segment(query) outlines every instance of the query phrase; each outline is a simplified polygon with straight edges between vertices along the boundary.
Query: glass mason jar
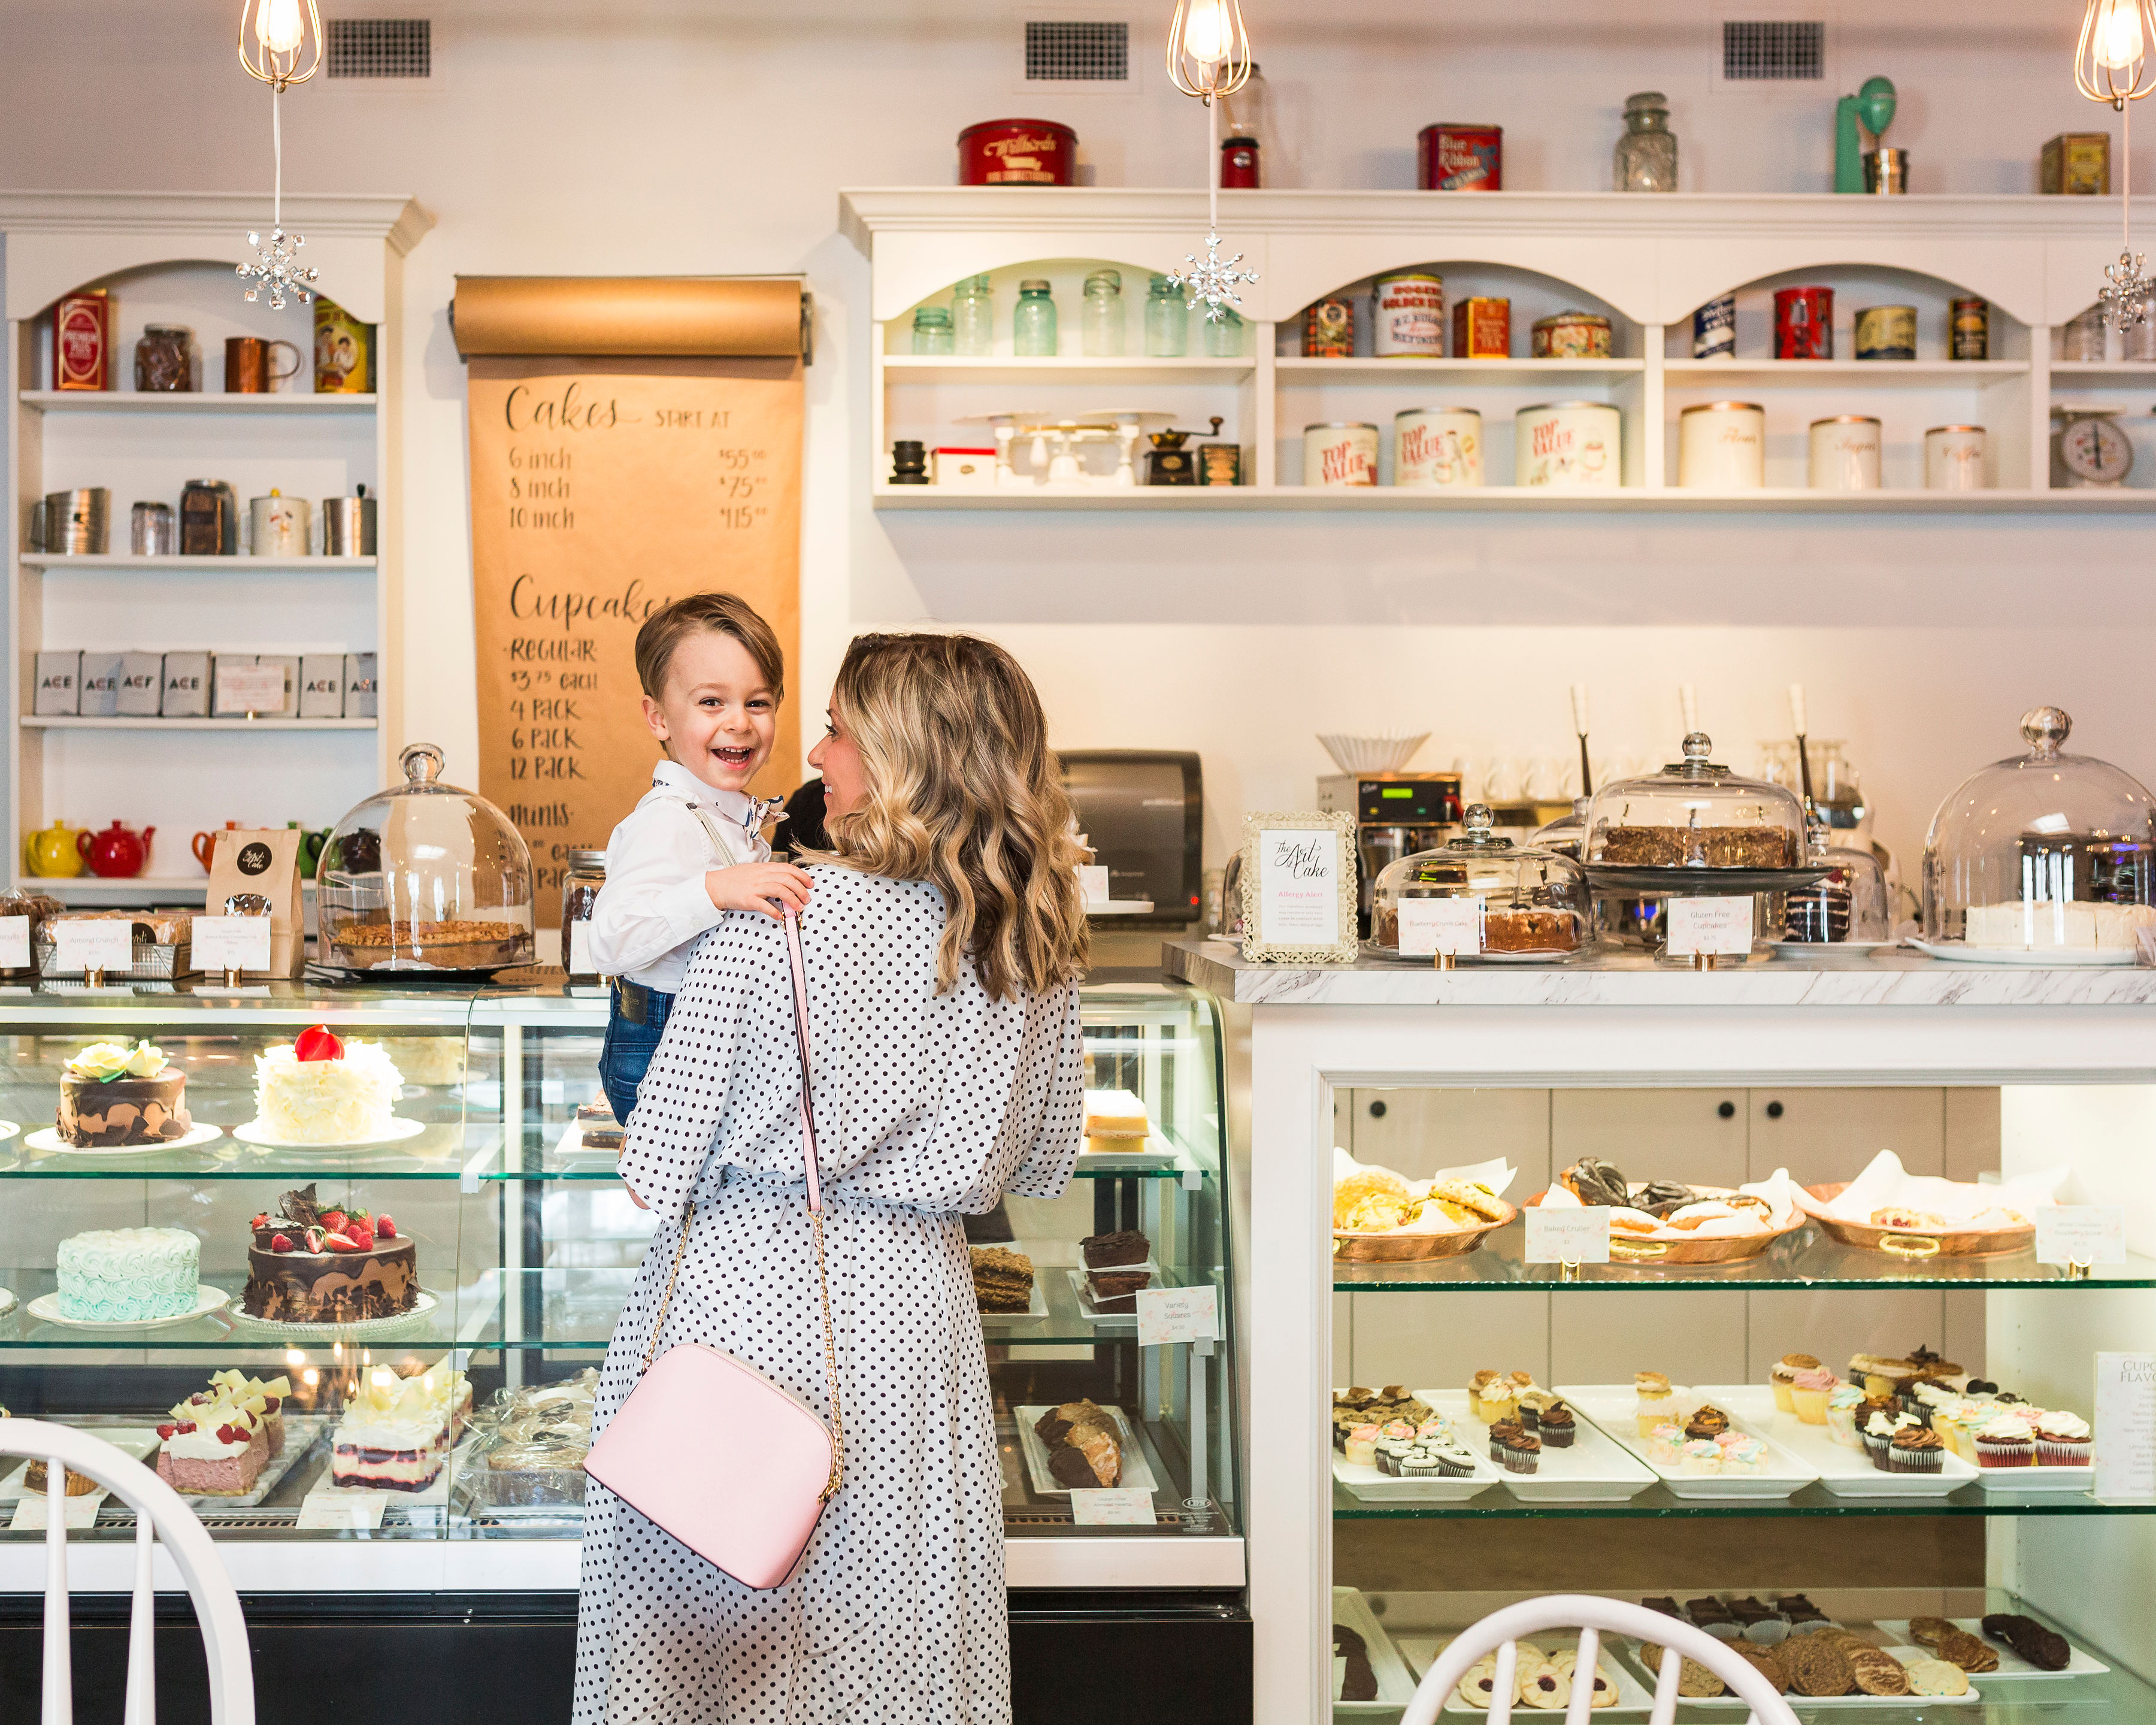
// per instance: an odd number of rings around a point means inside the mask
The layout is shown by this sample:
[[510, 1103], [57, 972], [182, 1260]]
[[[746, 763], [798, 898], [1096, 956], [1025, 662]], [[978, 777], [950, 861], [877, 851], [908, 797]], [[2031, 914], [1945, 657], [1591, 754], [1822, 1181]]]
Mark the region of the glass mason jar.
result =
[[1058, 349], [1057, 316], [1048, 280], [1028, 278], [1019, 282], [1019, 298], [1014, 314], [1013, 352], [1016, 357], [1054, 357]]
[[1641, 92], [1627, 97], [1625, 111], [1626, 131], [1614, 146], [1614, 188], [1620, 193], [1668, 193], [1677, 189], [1677, 140], [1669, 131], [1667, 99], [1660, 92]]
[[952, 312], [941, 306], [921, 306], [915, 312], [911, 336], [911, 352], [916, 356], [952, 356], [955, 352]]
[[1086, 280], [1081, 332], [1083, 353], [1089, 357], [1122, 357], [1125, 352], [1126, 309], [1122, 295], [1120, 272], [1111, 269], [1092, 272]]
[[1224, 309], [1218, 320], [1208, 319], [1204, 326], [1206, 355], [1210, 357], [1231, 358], [1241, 357], [1244, 350], [1244, 324], [1238, 313]]
[[594, 912], [598, 896], [606, 880], [606, 852], [603, 850], [572, 849], [567, 858], [569, 865], [562, 884], [562, 963], [571, 982], [597, 981], [598, 973], [588, 950], [588, 927]]
[[993, 310], [989, 276], [984, 273], [965, 279], [957, 285], [951, 306], [955, 353], [962, 357], [989, 357], [993, 352]]
[[1181, 357], [1187, 353], [1188, 313], [1183, 293], [1163, 275], [1152, 275], [1144, 314], [1144, 351], [1147, 357]]

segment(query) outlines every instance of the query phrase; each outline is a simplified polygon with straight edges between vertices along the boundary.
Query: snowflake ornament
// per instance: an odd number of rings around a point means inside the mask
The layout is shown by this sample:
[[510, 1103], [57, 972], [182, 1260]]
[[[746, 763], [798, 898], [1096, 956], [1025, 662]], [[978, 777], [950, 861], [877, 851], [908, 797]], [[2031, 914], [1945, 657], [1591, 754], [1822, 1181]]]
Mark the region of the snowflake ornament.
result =
[[1194, 254], [1186, 255], [1186, 269], [1171, 273], [1165, 278], [1172, 287], [1180, 290], [1185, 296], [1187, 309], [1194, 309], [1201, 302], [1206, 306], [1207, 321], [1220, 321], [1226, 317], [1230, 305], [1240, 306], [1242, 301], [1235, 289], [1238, 283], [1254, 283], [1259, 279], [1256, 272], [1241, 270], [1243, 253], [1223, 260], [1219, 255], [1219, 240], [1216, 231], [1209, 231], [1206, 257], [1201, 262]]
[[299, 267], [295, 254], [305, 244], [304, 235], [287, 234], [280, 226], [273, 228], [265, 244], [257, 231], [248, 234], [248, 244], [257, 248], [257, 261], [236, 265], [237, 276], [251, 283], [243, 297], [254, 304], [266, 287], [270, 309], [283, 311], [288, 292], [304, 305], [314, 296], [303, 284], [316, 281], [319, 271], [314, 267]]
[[2099, 291], [2098, 299], [2102, 309], [2103, 321], [2120, 331], [2148, 321], [2151, 294], [2156, 292], [2156, 284], [2147, 274], [2144, 254], [2123, 250], [2118, 262], [2106, 266], [2107, 285]]

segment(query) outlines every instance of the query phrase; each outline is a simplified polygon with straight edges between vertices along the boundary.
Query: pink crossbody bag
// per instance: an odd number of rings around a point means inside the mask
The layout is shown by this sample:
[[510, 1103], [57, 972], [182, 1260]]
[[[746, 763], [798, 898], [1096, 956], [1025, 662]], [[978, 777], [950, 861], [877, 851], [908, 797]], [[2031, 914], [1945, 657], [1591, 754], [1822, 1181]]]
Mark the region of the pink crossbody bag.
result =
[[826, 1504], [844, 1483], [843, 1440], [834, 1336], [826, 1269], [817, 1152], [809, 1093], [810, 1059], [805, 972], [798, 922], [790, 907], [784, 916], [802, 1078], [800, 1124], [809, 1218], [817, 1258], [830, 1411], [828, 1427], [818, 1410], [751, 1366], [713, 1347], [683, 1343], [654, 1358], [683, 1260], [694, 1213], [693, 1197], [685, 1208], [680, 1242], [637, 1383], [588, 1454], [586, 1472], [653, 1522], [746, 1587], [767, 1590], [793, 1579]]

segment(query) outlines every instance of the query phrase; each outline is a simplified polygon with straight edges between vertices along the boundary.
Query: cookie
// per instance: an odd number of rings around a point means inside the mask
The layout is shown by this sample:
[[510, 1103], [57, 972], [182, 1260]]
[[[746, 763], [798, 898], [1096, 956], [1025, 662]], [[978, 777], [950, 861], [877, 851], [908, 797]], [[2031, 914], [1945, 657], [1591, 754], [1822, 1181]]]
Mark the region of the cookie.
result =
[[2025, 1615], [2010, 1614], [1990, 1614], [1982, 1619], [1984, 1635], [2005, 1645], [2028, 1663], [2046, 1671], [2065, 1671], [2071, 1661], [2071, 1647], [2065, 1638]]
[[[1701, 1699], [1719, 1697], [1727, 1690], [1723, 1680], [1706, 1666], [1689, 1658], [1681, 1658], [1677, 1693], [1685, 1698]], [[1658, 1687], [1661, 1667], [1666, 1650], [1657, 1645], [1642, 1642], [1640, 1651], [1640, 1657]]]
[[1905, 1672], [1912, 1692], [1919, 1696], [1954, 1697], [1967, 1693], [1969, 1686], [1966, 1675], [1960, 1667], [1943, 1659], [1922, 1659], [1910, 1663]]
[[1949, 1620], [1937, 1616], [1918, 1616], [1910, 1619], [1909, 1633], [1911, 1642], [1916, 1645], [1936, 1649], [1944, 1636], [1958, 1632]]
[[1562, 1711], [1568, 1707], [1572, 1692], [1572, 1676], [1554, 1664], [1545, 1662], [1520, 1682], [1520, 1701], [1523, 1705], [1535, 1709]]
[[1786, 1694], [1789, 1686], [1788, 1670], [1775, 1650], [1740, 1642], [1733, 1650], [1768, 1680], [1778, 1693]]
[[1790, 1688], [1800, 1695], [1810, 1697], [1837, 1697], [1848, 1693], [1854, 1686], [1854, 1676], [1847, 1656], [1823, 1634], [1816, 1634], [1785, 1641], [1779, 1652], [1789, 1673]]
[[1851, 1652], [1847, 1656], [1856, 1687], [1863, 1694], [1881, 1696], [1907, 1696], [1914, 1692], [1902, 1664], [1882, 1650], [1873, 1648], [1865, 1651]]
[[1938, 1656], [1968, 1673], [1986, 1673], [1998, 1669], [1998, 1654], [1978, 1637], [1950, 1625], [1933, 1646]]
[[[1496, 1657], [1494, 1654], [1484, 1657], [1464, 1676], [1455, 1692], [1460, 1702], [1476, 1712], [1486, 1712], [1495, 1692]], [[1517, 1686], [1512, 1698], [1517, 1700]]]

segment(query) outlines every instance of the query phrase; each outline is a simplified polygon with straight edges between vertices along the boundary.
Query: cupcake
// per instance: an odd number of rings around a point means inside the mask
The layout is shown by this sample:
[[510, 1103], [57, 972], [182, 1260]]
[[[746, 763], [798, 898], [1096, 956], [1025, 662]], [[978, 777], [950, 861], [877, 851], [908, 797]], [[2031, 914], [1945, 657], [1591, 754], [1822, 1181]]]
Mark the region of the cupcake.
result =
[[1481, 1417], [1492, 1425], [1517, 1421], [1517, 1394], [1513, 1386], [1506, 1380], [1494, 1380], [1482, 1390], [1480, 1399]]
[[1406, 1447], [1400, 1455], [1395, 1471], [1401, 1478], [1433, 1478], [1438, 1475], [1439, 1468], [1435, 1452], [1429, 1445], [1418, 1442]]
[[1711, 1439], [1685, 1440], [1679, 1452], [1678, 1469], [1684, 1475], [1715, 1475], [1722, 1471], [1721, 1446]]
[[1471, 1379], [1467, 1389], [1470, 1417], [1486, 1420], [1491, 1416], [1483, 1410], [1482, 1394], [1489, 1385], [1500, 1380], [1502, 1373], [1486, 1368], [1476, 1373]]
[[1513, 1437], [1524, 1435], [1524, 1429], [1517, 1420], [1508, 1420], [1491, 1424], [1487, 1433], [1488, 1450], [1491, 1459], [1502, 1464], [1504, 1460], [1503, 1450], [1508, 1440]]
[[1376, 1462], [1381, 1471], [1397, 1477], [1402, 1471], [1401, 1463], [1409, 1450], [1414, 1447], [1412, 1440], [1382, 1435], [1375, 1447]]
[[1725, 1435], [1720, 1444], [1722, 1453], [1722, 1471], [1727, 1474], [1756, 1476], [1763, 1471], [1766, 1455], [1764, 1440], [1732, 1432]]
[[1895, 1433], [1894, 1415], [1875, 1410], [1861, 1427], [1864, 1447], [1874, 1466], [1884, 1470], [1884, 1455]]
[[1935, 1420], [1934, 1429], [1938, 1430], [1954, 1454], [1972, 1465], [1978, 1465], [1974, 1435], [1978, 1427], [1994, 1415], [1988, 1404], [1965, 1401]]
[[1686, 1440], [1684, 1429], [1673, 1421], [1664, 1421], [1656, 1426], [1646, 1440], [1649, 1459], [1674, 1464]]
[[1979, 1466], [1985, 1468], [2029, 1466], [2035, 1465], [2035, 1440], [2031, 1423], [2015, 1414], [1997, 1414], [1978, 1427], [1974, 1435]]
[[1349, 1464], [1368, 1466], [1376, 1465], [1376, 1446], [1381, 1437], [1380, 1429], [1373, 1425], [1366, 1425], [1353, 1429], [1348, 1435], [1344, 1447], [1345, 1459]]
[[1451, 1426], [1442, 1416], [1433, 1414], [1418, 1426], [1414, 1434], [1417, 1440], [1425, 1444], [1441, 1444], [1450, 1440], [1452, 1435]]
[[1576, 1420], [1573, 1410], [1561, 1400], [1553, 1398], [1540, 1412], [1538, 1433], [1545, 1448], [1568, 1448], [1573, 1445], [1576, 1435]]
[[1398, 1441], [1411, 1440], [1414, 1435], [1414, 1427], [1407, 1421], [1396, 1420], [1386, 1423], [1381, 1428], [1381, 1436], [1385, 1439]]
[[1692, 1414], [1684, 1425], [1686, 1438], [1717, 1438], [1729, 1429], [1730, 1422], [1727, 1413], [1710, 1404], [1703, 1404]]
[[1530, 1431], [1537, 1430], [1544, 1412], [1558, 1399], [1552, 1391], [1532, 1386], [1519, 1391], [1517, 1397], [1518, 1416], [1522, 1425]]
[[1792, 1409], [1801, 1422], [1816, 1425], [1825, 1425], [1827, 1397], [1840, 1381], [1833, 1372], [1820, 1366], [1799, 1370], [1792, 1377], [1790, 1389]]
[[2035, 1420], [2033, 1431], [2036, 1465], [2049, 1466], [2085, 1466], [2091, 1464], [2092, 1448], [2091, 1427], [2079, 1417], [2066, 1412], [2046, 1412]]
[[1494, 1457], [1508, 1472], [1522, 1475], [1532, 1475], [1537, 1471], [1542, 1445], [1537, 1436], [1516, 1425], [1503, 1427], [1505, 1435]]
[[1644, 1372], [1635, 1374], [1637, 1430], [1643, 1436], [1650, 1435], [1656, 1425], [1673, 1418], [1676, 1412], [1676, 1402], [1668, 1377], [1659, 1372]]
[[1887, 1449], [1886, 1471], [1898, 1474], [1937, 1474], [1942, 1471], [1945, 1452], [1945, 1445], [1937, 1433], [1926, 1425], [1912, 1425], [1895, 1432]]
[[1798, 1371], [1819, 1369], [1822, 1363], [1815, 1357], [1802, 1353], [1790, 1353], [1784, 1356], [1770, 1368], [1769, 1381], [1776, 1408], [1782, 1412], [1794, 1412], [1791, 1392], [1791, 1382]]
[[1862, 1440], [1856, 1428], [1855, 1417], [1865, 1399], [1858, 1386], [1844, 1384], [1836, 1386], [1828, 1395], [1826, 1404], [1826, 1423], [1830, 1440], [1836, 1444], [1847, 1447], [1862, 1449]]

